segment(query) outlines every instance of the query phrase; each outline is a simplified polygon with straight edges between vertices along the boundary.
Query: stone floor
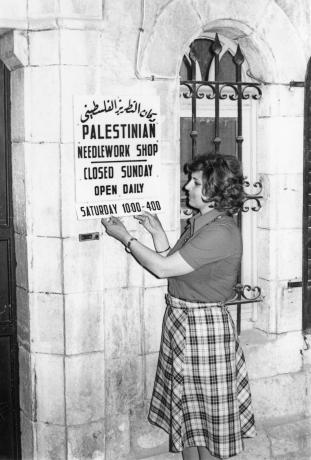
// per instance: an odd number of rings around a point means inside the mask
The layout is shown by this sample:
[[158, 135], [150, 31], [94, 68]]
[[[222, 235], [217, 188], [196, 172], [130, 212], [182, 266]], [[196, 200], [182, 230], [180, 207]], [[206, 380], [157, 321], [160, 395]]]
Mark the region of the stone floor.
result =
[[[238, 460], [311, 460], [311, 417], [302, 419], [280, 419], [271, 424], [267, 423], [258, 427], [258, 436], [254, 439], [246, 440], [245, 447], [245, 451], [233, 459]], [[182, 456], [179, 454], [162, 453], [162, 454], [145, 458], [140, 460], [181, 460]]]

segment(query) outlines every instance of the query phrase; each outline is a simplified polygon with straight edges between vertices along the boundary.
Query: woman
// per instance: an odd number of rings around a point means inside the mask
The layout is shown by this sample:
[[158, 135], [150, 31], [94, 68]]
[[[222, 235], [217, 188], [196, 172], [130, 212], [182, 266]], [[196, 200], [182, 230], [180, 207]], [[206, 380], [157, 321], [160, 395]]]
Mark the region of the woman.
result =
[[243, 178], [240, 164], [234, 156], [209, 154], [197, 157], [187, 168], [190, 178], [185, 188], [190, 206], [199, 212], [190, 220], [183, 234], [172, 249], [158, 218], [148, 213], [136, 217], [153, 237], [155, 251], [148, 248], [131, 236], [119, 219], [102, 220], [108, 234], [121, 241], [141, 265], [160, 278], [168, 278], [167, 308], [164, 317], [161, 344], [157, 370], [148, 420], [168, 432], [170, 437], [170, 451], [183, 453], [183, 460], [202, 460], [214, 458], [229, 458], [243, 450], [243, 438], [255, 436], [254, 420], [245, 362], [232, 319], [224, 303], [233, 296], [242, 254], [242, 245], [240, 232], [231, 216], [238, 211], [243, 202]]

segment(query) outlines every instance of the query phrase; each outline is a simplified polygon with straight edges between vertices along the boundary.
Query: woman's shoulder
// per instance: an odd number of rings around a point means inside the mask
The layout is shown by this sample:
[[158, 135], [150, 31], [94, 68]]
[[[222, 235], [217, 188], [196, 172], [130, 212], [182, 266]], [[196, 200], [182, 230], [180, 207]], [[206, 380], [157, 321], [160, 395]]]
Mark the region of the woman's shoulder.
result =
[[228, 245], [236, 247], [236, 245], [240, 246], [242, 241], [241, 234], [240, 230], [233, 217], [228, 215], [225, 215], [220, 218], [201, 228], [198, 232], [197, 237], [201, 240], [207, 239], [212, 239], [219, 245], [223, 244], [227, 246]]

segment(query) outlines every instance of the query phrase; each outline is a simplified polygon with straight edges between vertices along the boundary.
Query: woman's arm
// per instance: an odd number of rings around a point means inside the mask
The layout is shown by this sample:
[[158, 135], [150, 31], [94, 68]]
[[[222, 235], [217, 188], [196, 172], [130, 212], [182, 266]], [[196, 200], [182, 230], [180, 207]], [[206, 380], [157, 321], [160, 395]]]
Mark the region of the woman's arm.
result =
[[166, 278], [174, 276], [180, 276], [191, 272], [195, 269], [187, 263], [181, 256], [178, 251], [173, 254], [169, 256], [163, 256], [162, 254], [158, 254], [153, 251], [145, 246], [137, 240], [132, 240], [130, 248], [131, 248], [131, 252], [135, 258], [143, 267], [147, 269], [159, 278]]
[[140, 224], [142, 224], [145, 229], [152, 235], [154, 246], [156, 252], [165, 255], [167, 254], [170, 247], [169, 241], [160, 221], [156, 215], [146, 212], [140, 215], [134, 216], [134, 218], [138, 220]]
[[107, 234], [117, 239], [126, 246], [127, 246], [130, 241], [130, 251], [138, 262], [156, 276], [160, 278], [165, 278], [173, 276], [178, 276], [192, 272], [194, 269], [183, 259], [181, 255], [177, 252], [167, 257], [157, 253], [144, 245], [132, 237], [123, 224], [118, 218], [112, 217], [109, 219], [102, 219], [102, 223], [105, 227]]

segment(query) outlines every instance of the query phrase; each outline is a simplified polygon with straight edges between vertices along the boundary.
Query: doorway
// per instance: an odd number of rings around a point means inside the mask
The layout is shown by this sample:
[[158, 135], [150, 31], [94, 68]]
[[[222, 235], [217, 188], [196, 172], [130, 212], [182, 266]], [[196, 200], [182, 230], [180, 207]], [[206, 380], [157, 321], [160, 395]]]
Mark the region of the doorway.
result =
[[18, 377], [18, 352], [16, 318], [16, 294], [14, 236], [12, 200], [12, 183], [10, 125], [10, 73], [4, 64], [0, 61], [0, 460], [14, 460], [20, 458], [19, 398]]

